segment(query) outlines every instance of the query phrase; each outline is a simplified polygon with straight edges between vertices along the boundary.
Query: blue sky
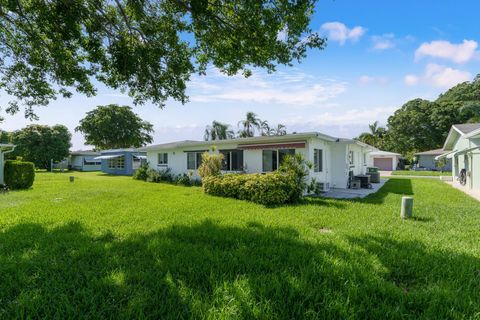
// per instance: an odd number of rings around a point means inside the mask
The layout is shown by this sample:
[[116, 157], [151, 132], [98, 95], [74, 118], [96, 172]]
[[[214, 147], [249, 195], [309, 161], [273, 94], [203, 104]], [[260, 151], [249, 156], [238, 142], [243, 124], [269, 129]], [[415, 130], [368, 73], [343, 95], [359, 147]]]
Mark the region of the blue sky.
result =
[[[435, 99], [438, 94], [457, 83], [472, 79], [480, 70], [480, 21], [477, 16], [480, 11], [480, 1], [378, 1], [328, 0], [319, 2], [311, 24], [312, 29], [330, 37], [327, 48], [321, 51], [311, 51], [303, 62], [288, 68], [279, 67], [277, 73], [269, 75], [258, 69], [251, 78], [245, 79], [240, 76], [230, 77], [224, 76], [212, 67], [206, 76], [193, 78], [188, 90], [191, 102], [184, 105], [169, 100], [163, 110], [149, 104], [133, 108], [140, 116], [154, 124], [155, 132], [155, 143], [187, 139], [202, 139], [205, 126], [213, 120], [229, 123], [234, 127], [247, 111], [253, 111], [272, 124], [285, 123], [289, 132], [318, 131], [337, 136], [353, 137], [367, 129], [368, 124], [376, 120], [384, 124], [389, 115], [409, 99], [418, 98]], [[64, 124], [72, 131], [86, 112], [98, 105], [113, 103], [132, 105], [129, 97], [100, 85], [98, 95], [92, 98], [76, 95], [71, 99], [58, 99], [49, 106], [38, 109], [39, 123], [52, 125], [57, 123]], [[19, 129], [30, 123], [20, 114], [15, 116], [4, 115], [5, 119], [0, 128], [6, 130]], [[73, 149], [85, 149], [81, 134], [73, 133]], [[10, 98], [3, 95], [0, 99], [0, 106]]]

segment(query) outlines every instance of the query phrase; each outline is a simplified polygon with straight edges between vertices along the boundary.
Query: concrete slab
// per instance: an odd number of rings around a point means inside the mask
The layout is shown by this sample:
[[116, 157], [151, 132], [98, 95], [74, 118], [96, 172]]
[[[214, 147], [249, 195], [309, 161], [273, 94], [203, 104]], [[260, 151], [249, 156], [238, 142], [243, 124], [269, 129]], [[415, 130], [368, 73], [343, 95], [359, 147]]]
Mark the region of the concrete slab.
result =
[[340, 199], [348, 199], [363, 198], [369, 195], [378, 191], [388, 180], [386, 179], [381, 179], [379, 183], [372, 183], [372, 189], [330, 189], [330, 191], [323, 193], [322, 196], [327, 198]]

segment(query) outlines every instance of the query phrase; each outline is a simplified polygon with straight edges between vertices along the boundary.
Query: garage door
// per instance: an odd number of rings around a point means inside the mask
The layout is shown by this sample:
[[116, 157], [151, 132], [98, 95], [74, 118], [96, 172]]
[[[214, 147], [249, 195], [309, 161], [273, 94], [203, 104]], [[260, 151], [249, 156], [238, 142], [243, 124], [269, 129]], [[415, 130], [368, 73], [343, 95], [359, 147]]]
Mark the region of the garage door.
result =
[[374, 158], [374, 166], [379, 168], [379, 170], [386, 171], [392, 171], [392, 158]]

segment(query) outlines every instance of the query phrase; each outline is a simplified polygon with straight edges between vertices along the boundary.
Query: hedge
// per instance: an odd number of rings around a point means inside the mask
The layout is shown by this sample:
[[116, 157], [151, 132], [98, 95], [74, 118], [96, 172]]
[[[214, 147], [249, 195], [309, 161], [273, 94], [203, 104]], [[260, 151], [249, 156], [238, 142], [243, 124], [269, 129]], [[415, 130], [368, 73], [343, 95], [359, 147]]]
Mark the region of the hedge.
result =
[[264, 174], [228, 174], [221, 176], [212, 176], [206, 177], [202, 180], [205, 193], [212, 195], [252, 201], [253, 202], [265, 205], [276, 205], [293, 202], [299, 199], [304, 189], [299, 188], [296, 178], [292, 175], [276, 172]]
[[8, 160], [5, 164], [4, 170], [5, 176], [5, 183], [9, 189], [26, 189], [30, 188], [33, 184], [35, 175], [35, 168], [33, 163], [14, 160]]

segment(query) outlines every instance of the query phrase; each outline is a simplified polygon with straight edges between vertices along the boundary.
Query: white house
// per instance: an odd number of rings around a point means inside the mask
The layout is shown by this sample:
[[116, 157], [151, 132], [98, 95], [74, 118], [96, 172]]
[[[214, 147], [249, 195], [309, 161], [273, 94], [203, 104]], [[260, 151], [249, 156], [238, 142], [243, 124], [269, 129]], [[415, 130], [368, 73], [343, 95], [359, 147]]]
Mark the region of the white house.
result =
[[370, 161], [367, 165], [377, 167], [383, 171], [390, 171], [397, 170], [398, 165], [401, 157], [401, 154], [390, 152], [379, 150], [375, 150], [370, 153], [369, 156]]
[[147, 160], [151, 168], [158, 169], [164, 169], [169, 168], [173, 174], [181, 174], [191, 172], [198, 177], [196, 171], [201, 163], [201, 154], [207, 151], [221, 152], [225, 155], [224, 166], [225, 172], [235, 172], [262, 173], [276, 170], [285, 155], [296, 153], [302, 153], [305, 159], [311, 161], [314, 165], [309, 174], [309, 178], [315, 178], [324, 190], [331, 188], [347, 188], [350, 175], [356, 175], [365, 174], [365, 169], [367, 165], [368, 155], [375, 148], [355, 140], [338, 138], [315, 132], [297, 133], [280, 136], [265, 136], [212, 141], [182, 141], [149, 146], [141, 149], [147, 152]]
[[14, 145], [10, 144], [0, 144], [0, 185], [4, 185], [5, 181], [4, 180], [4, 166], [5, 162], [4, 155], [13, 151], [15, 147]]
[[445, 152], [441, 155], [436, 157], [436, 160], [445, 157], [448, 159], [452, 159], [452, 172], [453, 180], [456, 184], [464, 171], [465, 175], [465, 185], [461, 187], [480, 192], [480, 123], [473, 123], [471, 124], [463, 124], [453, 125], [450, 130], [443, 147]]

